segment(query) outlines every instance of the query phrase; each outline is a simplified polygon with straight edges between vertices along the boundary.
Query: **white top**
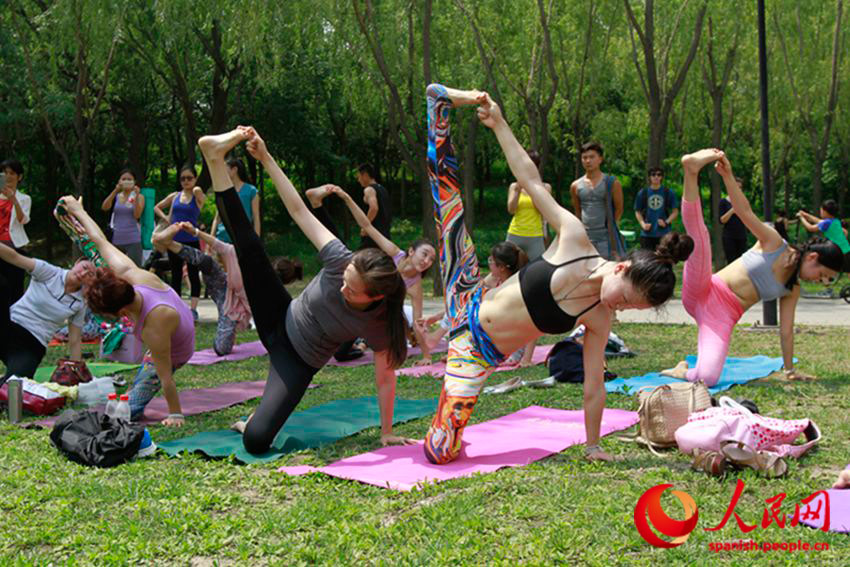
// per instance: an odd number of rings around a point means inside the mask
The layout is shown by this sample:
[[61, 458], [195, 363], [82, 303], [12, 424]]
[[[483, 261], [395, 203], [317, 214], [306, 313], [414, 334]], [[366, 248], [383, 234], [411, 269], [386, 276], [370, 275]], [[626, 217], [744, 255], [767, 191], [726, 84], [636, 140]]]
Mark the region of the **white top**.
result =
[[58, 329], [62, 327], [66, 320], [78, 327], [82, 328], [85, 322], [85, 304], [81, 290], [73, 293], [65, 293], [65, 281], [69, 271], [35, 258], [35, 266], [32, 272], [29, 286], [23, 296], [10, 307], [10, 319], [27, 330], [41, 343], [46, 347]]
[[[16, 248], [21, 248], [30, 242], [23, 225], [30, 221], [30, 215], [32, 200], [30, 196], [17, 189], [16, 196], [24, 215], [23, 224], [17, 220], [17, 215], [15, 209], [13, 208], [11, 216], [9, 230], [11, 239], [13, 244]], [[0, 194], [0, 199], [7, 199], [4, 195]]]

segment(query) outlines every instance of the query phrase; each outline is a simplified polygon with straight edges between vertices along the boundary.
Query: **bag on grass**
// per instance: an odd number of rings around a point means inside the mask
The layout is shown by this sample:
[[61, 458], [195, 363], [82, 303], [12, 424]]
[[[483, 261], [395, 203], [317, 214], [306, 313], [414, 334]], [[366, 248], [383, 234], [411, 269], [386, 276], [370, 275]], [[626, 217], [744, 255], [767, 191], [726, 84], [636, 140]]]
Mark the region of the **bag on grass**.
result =
[[[720, 398], [718, 407], [713, 407], [689, 417], [686, 424], [676, 431], [675, 438], [680, 450], [691, 455], [696, 448], [705, 451], [719, 451], [725, 441], [741, 442], [757, 451], [767, 451], [782, 457], [789, 456], [799, 458], [820, 442], [821, 436], [820, 430], [814, 422], [808, 419], [786, 420], [755, 414], [739, 403], [725, 396]], [[805, 436], [806, 443], [798, 445], [792, 444], [801, 434]]]
[[84, 361], [77, 361], [66, 358], [60, 358], [57, 362], [56, 368], [51, 376], [50, 381], [65, 386], [75, 386], [81, 383], [86, 383], [92, 380], [92, 375]]
[[690, 416], [696, 412], [701, 412], [711, 407], [711, 395], [703, 382], [677, 382], [654, 387], [648, 386], [639, 390], [639, 416], [638, 431], [633, 435], [620, 438], [646, 445], [653, 454], [661, 456], [655, 449], [677, 447], [676, 431], [687, 423]]
[[90, 466], [103, 467], [112, 467], [131, 460], [138, 452], [144, 433], [144, 426], [113, 418], [94, 410], [74, 411], [69, 409], [59, 417], [50, 434], [50, 440], [57, 449], [72, 461]]
[[[574, 338], [567, 338], [555, 344], [547, 356], [547, 364], [549, 371], [549, 375], [553, 377], [559, 382], [584, 383], [583, 349], [583, 345]], [[618, 376], [607, 369], [607, 361], [604, 373], [604, 380], [610, 380]]]
[[[66, 398], [62, 395], [47, 388], [43, 385], [26, 378], [22, 378], [22, 406], [25, 411], [38, 415], [49, 415], [54, 413], [64, 406], [66, 402]], [[8, 387], [5, 383], [0, 389], [0, 401], [6, 402], [8, 399]]]

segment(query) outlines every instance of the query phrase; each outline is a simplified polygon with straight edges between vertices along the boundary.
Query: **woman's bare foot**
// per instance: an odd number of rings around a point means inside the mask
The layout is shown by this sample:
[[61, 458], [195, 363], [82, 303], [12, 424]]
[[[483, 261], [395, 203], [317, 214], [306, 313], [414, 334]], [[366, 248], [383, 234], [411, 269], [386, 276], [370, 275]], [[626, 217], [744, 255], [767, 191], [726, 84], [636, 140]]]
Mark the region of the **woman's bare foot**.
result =
[[460, 90], [446, 87], [446, 93], [452, 101], [454, 107], [457, 107], [467, 105], [481, 104], [486, 94], [485, 92], [476, 90]]
[[694, 172], [698, 172], [706, 165], [721, 159], [725, 155], [723, 151], [715, 148], [708, 148], [683, 156], [681, 162], [686, 171]]
[[845, 489], [850, 488], [850, 469], [847, 469], [840, 472], [838, 478], [834, 484], [832, 488], [839, 489]]
[[203, 154], [206, 159], [223, 159], [226, 154], [234, 147], [252, 136], [253, 129], [249, 127], [240, 126], [226, 133], [215, 135], [207, 135], [202, 137], [198, 140], [198, 144]]
[[318, 208], [322, 206], [324, 198], [330, 194], [332, 185], [326, 184], [321, 186], [305, 190], [305, 195], [313, 208]]
[[673, 377], [679, 379], [687, 379], [688, 363], [685, 361], [680, 361], [674, 368], [666, 369], [660, 372], [661, 375]]

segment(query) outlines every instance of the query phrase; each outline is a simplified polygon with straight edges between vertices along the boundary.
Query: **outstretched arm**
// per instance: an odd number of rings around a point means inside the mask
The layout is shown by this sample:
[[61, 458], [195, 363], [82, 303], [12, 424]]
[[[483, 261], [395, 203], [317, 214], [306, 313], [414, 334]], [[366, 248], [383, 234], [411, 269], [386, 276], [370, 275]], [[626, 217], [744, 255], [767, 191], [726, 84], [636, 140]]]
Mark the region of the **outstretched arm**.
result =
[[78, 220], [86, 234], [98, 249], [101, 255], [110, 267], [118, 276], [122, 276], [127, 272], [133, 269], [137, 269], [135, 263], [111, 243], [107, 239], [98, 225], [88, 214], [83, 207], [81, 200], [69, 195], [61, 198], [69, 214], [71, 214]]
[[732, 207], [735, 213], [748, 229], [758, 240], [763, 250], [772, 251], [782, 245], [782, 238], [775, 229], [767, 225], [754, 213], [748, 200], [744, 194], [732, 171], [732, 167], [727, 157], [724, 155], [715, 162], [715, 168], [722, 178], [726, 187]]
[[9, 246], [0, 244], [0, 260], [13, 265], [28, 272], [32, 272], [35, 268], [35, 261], [31, 258], [21, 255], [14, 249]]
[[312, 213], [306, 206], [294, 186], [269, 153], [263, 140], [254, 130], [246, 145], [250, 154], [261, 163], [269, 174], [288, 213], [311, 242], [317, 250], [322, 250], [324, 246], [336, 238]]
[[533, 200], [534, 205], [556, 232], [560, 234], [567, 225], [574, 224], [582, 226], [578, 218], [558, 204], [554, 197], [546, 191], [537, 167], [532, 161], [505, 121], [498, 106], [485, 92], [478, 99], [479, 104], [478, 115], [482, 123], [493, 130], [508, 162], [510, 168], [519, 185], [525, 189]]
[[339, 187], [331, 185], [328, 190], [342, 199], [351, 213], [357, 223], [373, 241], [377, 244], [380, 249], [391, 257], [395, 256], [400, 250], [400, 248], [378, 231], [371, 223], [369, 218], [355, 202], [352, 197]]
[[806, 230], [813, 233], [819, 231], [818, 223], [821, 221], [816, 216], [813, 222], [811, 219], [812, 215], [804, 211], [798, 211], [798, 217], [801, 223]]

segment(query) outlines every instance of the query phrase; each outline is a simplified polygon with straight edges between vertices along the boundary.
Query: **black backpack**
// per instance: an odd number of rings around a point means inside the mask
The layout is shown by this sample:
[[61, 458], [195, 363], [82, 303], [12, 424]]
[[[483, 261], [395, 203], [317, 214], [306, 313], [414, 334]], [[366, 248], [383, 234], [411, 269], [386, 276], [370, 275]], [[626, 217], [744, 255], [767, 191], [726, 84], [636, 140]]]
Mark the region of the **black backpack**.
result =
[[[583, 383], [584, 379], [583, 354], [583, 346], [575, 340], [571, 338], [567, 338], [555, 344], [549, 354], [547, 359], [547, 363], [550, 375], [560, 382]], [[609, 372], [606, 367], [604, 374], [604, 380], [616, 378], [616, 374]]]
[[90, 466], [103, 467], [112, 467], [128, 461], [137, 454], [144, 435], [144, 426], [109, 417], [99, 411], [91, 410], [78, 411], [68, 410], [59, 417], [50, 434], [51, 443], [62, 453], [72, 461]]

